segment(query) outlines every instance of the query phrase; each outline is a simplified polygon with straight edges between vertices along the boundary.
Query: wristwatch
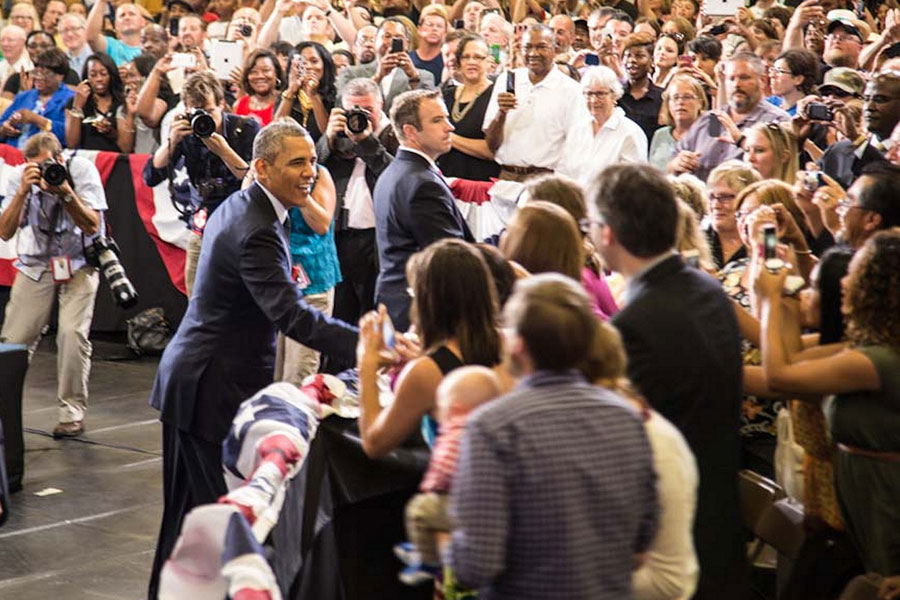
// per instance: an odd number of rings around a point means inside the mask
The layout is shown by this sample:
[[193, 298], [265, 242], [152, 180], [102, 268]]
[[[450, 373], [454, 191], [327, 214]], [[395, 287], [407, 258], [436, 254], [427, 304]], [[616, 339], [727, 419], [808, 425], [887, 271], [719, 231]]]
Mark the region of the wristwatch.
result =
[[61, 201], [65, 204], [69, 204], [73, 200], [73, 196], [72, 195], [67, 193], [68, 194], [65, 194], [60, 197]]

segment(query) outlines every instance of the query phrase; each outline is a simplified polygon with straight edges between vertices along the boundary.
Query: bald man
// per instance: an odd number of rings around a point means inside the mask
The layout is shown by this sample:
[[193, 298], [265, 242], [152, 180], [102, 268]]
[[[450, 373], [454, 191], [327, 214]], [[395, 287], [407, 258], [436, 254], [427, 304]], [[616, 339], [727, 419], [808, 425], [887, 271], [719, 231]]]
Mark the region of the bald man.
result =
[[408, 537], [417, 553], [409, 552], [413, 549], [401, 544], [397, 553], [407, 565], [400, 573], [400, 580], [412, 586], [433, 577], [440, 570], [440, 559], [435, 535], [440, 532], [450, 532], [451, 524], [447, 514], [447, 496], [457, 460], [460, 440], [464, 432], [466, 420], [472, 410], [502, 394], [501, 385], [494, 371], [486, 367], [473, 365], [457, 368], [445, 376], [436, 392], [437, 416], [442, 428], [436, 440], [429, 465], [420, 487], [420, 492], [409, 501], [406, 510], [406, 527]]
[[549, 23], [549, 27], [553, 30], [554, 38], [554, 45], [556, 53], [556, 61], [562, 60], [568, 62], [575, 54], [572, 44], [575, 38], [575, 25], [573, 19], [569, 16], [560, 14], [552, 17]]

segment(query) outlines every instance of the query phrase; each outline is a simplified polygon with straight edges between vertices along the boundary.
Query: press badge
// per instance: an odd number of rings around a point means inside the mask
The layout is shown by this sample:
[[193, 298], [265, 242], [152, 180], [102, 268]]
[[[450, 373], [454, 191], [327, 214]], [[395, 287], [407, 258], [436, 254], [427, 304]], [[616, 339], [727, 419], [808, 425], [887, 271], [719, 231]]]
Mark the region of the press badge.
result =
[[51, 258], [50, 263], [52, 278], [55, 283], [60, 283], [68, 281], [72, 278], [71, 258], [67, 256], [56, 256]]
[[310, 285], [311, 281], [301, 264], [296, 263], [292, 265], [292, 278], [300, 290], [306, 289]]

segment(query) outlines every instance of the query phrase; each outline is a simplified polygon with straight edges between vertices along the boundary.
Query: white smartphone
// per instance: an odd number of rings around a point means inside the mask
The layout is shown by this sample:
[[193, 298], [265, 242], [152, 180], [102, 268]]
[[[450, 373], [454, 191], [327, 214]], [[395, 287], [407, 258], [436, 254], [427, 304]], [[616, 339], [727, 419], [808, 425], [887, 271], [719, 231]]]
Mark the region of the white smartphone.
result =
[[172, 58], [171, 65], [176, 68], [194, 68], [196, 64], [196, 57], [191, 53], [173, 53]]
[[747, 6], [745, 0], [706, 0], [703, 4], [703, 14], [715, 17], [731, 17], [737, 15], [738, 8]]
[[210, 66], [220, 80], [229, 80], [231, 75], [232, 70], [236, 67], [241, 67], [243, 63], [243, 46], [239, 41], [217, 40], [212, 40], [210, 48]]

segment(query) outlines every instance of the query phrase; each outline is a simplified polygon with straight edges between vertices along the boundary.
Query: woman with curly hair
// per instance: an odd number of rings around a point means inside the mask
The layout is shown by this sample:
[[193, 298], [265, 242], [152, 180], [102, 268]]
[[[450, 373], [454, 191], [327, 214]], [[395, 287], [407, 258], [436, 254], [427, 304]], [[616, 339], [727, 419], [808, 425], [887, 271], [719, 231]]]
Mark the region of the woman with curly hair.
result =
[[288, 66], [288, 87], [281, 93], [281, 102], [275, 112], [273, 120], [289, 116], [305, 127], [315, 142], [326, 129], [329, 115], [336, 102], [336, 69], [330, 54], [320, 43], [306, 41], [298, 44]]
[[900, 494], [900, 416], [900, 229], [896, 228], [873, 235], [851, 260], [848, 273], [842, 280], [842, 310], [846, 320], [849, 345], [839, 344], [818, 347], [802, 352], [793, 352], [787, 348], [782, 335], [784, 316], [782, 289], [786, 273], [784, 269], [775, 273], [760, 268], [754, 283], [761, 304], [763, 369], [770, 388], [788, 394], [832, 395], [825, 408], [832, 437], [838, 448], [834, 469], [837, 497], [847, 530], [859, 551], [866, 570], [886, 575], [900, 574], [900, 503], [896, 502]]

